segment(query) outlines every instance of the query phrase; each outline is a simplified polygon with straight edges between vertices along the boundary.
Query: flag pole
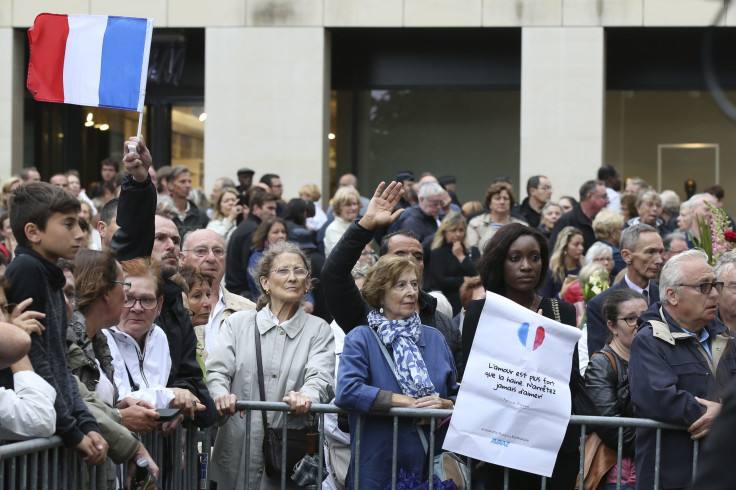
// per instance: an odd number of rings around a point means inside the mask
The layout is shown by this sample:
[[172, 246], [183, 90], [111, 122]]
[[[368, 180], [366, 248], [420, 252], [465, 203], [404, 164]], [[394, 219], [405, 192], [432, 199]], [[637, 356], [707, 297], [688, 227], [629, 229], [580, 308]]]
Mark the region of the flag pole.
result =
[[137, 136], [140, 140], [141, 136], [141, 134], [143, 118], [143, 111], [139, 112], [139, 118], [137, 132]]

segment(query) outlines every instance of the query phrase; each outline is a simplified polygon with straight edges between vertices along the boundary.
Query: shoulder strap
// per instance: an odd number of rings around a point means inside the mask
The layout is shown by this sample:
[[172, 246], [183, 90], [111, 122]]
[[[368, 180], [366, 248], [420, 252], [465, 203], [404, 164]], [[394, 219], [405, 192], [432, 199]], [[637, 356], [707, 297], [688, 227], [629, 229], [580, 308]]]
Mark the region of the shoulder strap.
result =
[[388, 363], [395, 378], [400, 386], [400, 382], [396, 374], [393, 360], [386, 347], [375, 330], [370, 327], [369, 328], [374, 335], [384, 356]]
[[618, 379], [618, 371], [617, 364], [612, 354], [609, 352], [601, 350], [599, 352], [606, 355], [610, 361], [613, 367], [615, 373]]
[[[257, 321], [257, 311], [254, 320], [254, 332], [255, 340], [256, 360], [260, 397], [261, 401], [265, 401], [265, 387], [263, 369], [260, 336]], [[263, 430], [265, 431], [268, 427], [266, 412], [267, 411], [263, 410], [261, 412], [263, 420]]]
[[556, 321], [561, 324], [561, 317], [560, 313], [558, 300], [555, 298], [550, 298], [553, 311], [555, 317], [555, 321]]
[[139, 385], [135, 383], [130, 372], [126, 362], [123, 359], [124, 363], [124, 367], [125, 366], [128, 377], [128, 378], [132, 391], [138, 391], [139, 389]]

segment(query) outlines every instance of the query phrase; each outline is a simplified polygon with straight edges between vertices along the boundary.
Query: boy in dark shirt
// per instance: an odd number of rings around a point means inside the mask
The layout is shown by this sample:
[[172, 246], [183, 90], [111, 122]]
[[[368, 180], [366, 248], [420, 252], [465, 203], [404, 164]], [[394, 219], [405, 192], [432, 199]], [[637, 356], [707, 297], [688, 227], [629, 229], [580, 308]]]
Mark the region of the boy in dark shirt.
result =
[[73, 259], [80, 247], [84, 236], [78, 222], [79, 202], [73, 194], [61, 188], [42, 182], [33, 182], [19, 188], [10, 202], [10, 223], [18, 244], [15, 251], [16, 257], [4, 273], [12, 281], [8, 301], [17, 304], [28, 298], [33, 300], [28, 309], [44, 313], [46, 318], [40, 320], [45, 328], [42, 334], [33, 336], [29, 357], [36, 373], [54, 387], [57, 393], [55, 404], [57, 434], [61, 436], [66, 446], [76, 447], [87, 464], [100, 464], [106, 460], [108, 445], [99, 433], [98, 423], [86, 408], [66, 363], [67, 354], [66, 335], [68, 321], [62, 289], [65, 283], [65, 276], [56, 263], [60, 258]]

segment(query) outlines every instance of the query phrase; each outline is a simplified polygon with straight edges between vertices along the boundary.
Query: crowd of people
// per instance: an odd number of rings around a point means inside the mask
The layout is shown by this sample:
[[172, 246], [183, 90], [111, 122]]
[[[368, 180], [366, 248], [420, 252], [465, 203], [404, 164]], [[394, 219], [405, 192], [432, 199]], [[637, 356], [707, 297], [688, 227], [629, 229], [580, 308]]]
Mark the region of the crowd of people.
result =
[[[58, 435], [89, 464], [128, 464], [129, 477], [142, 456], [157, 475], [159, 467], [137, 437], [157, 428], [166, 435], [186, 420], [201, 428], [219, 425], [210, 464], [213, 488], [278, 488], [281, 480], [270, 477], [263, 441], [285, 422], [297, 436], [313, 425], [307, 414], [312, 403], [333, 403], [352, 412], [348, 419], [325, 418], [327, 488], [381, 489], [390, 484], [394, 425], [390, 418], [369, 415], [400, 407], [452, 409], [474, 343], [493, 341], [476, 335], [488, 292], [504, 296], [519, 306], [584, 331], [569, 363], [572, 414], [651, 418], [689, 428], [661, 433], [661, 448], [653, 428], [624, 429], [622, 466], [609, 467], [595, 487], [615, 488], [619, 471], [622, 488], [654, 488], [655, 453], [660, 450], [659, 479], [662, 488], [688, 488], [693, 477], [692, 441], [707, 436], [736, 374], [736, 252], [723, 253], [714, 268], [702, 250], [701, 221], [723, 206], [724, 190], [716, 185], [681, 202], [674, 191], [657, 192], [638, 177], [623, 182], [615, 168], [606, 165], [580, 187], [579, 195], [554, 198], [552, 181], [541, 174], [526, 181], [526, 197], [518, 203], [509, 177], [495, 177], [482, 200], [461, 202], [455, 177], [400, 172], [390, 184], [380, 183], [370, 198], [359, 194], [356, 176], [344, 174], [328, 204], [315, 184], [289, 182], [267, 172], [255, 183], [253, 169], [239, 169], [236, 180], [218, 177], [209, 196], [192, 186], [191, 172], [184, 166], [154, 168], [151, 155], [142, 139], [132, 138], [124, 144], [123, 173], [111, 158], [101, 162], [101, 181], [87, 194], [74, 170], [40, 182], [40, 172], [29, 167], [2, 186], [0, 308], [0, 441]], [[425, 464], [429, 425], [400, 420], [397, 468], [421, 475]], [[568, 426], [547, 489], [575, 489], [580, 455], [580, 429]], [[250, 429], [236, 412], [237, 400], [282, 401], [291, 411], [253, 416]], [[481, 463], [473, 469], [486, 489], [503, 486], [504, 468]], [[541, 477], [520, 471], [509, 471], [509, 489], [539, 488]], [[617, 428], [596, 428], [603, 444], [615, 450], [620, 437]], [[180, 414], [162, 425], [159, 410], [173, 408]], [[298, 198], [283, 200], [284, 184], [298, 188]], [[249, 461], [244, 457], [245, 430], [250, 430]], [[362, 433], [361, 452], [350, 434]], [[441, 448], [443, 431], [437, 431], [435, 447]], [[356, 486], [356, 460], [360, 456], [360, 480]], [[351, 464], [339, 465], [339, 451]]]

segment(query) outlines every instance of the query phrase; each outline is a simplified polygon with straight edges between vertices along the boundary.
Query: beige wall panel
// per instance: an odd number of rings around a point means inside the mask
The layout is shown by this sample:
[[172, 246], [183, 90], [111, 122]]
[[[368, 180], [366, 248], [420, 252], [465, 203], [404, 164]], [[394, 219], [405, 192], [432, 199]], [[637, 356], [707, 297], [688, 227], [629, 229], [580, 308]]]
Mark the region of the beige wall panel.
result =
[[403, 0], [324, 0], [324, 25], [332, 27], [344, 27], [348, 26], [365, 27], [377, 27], [403, 26]]
[[[205, 185], [208, 190], [216, 178], [222, 176], [235, 177], [238, 167], [250, 167], [256, 171], [255, 180], [267, 172], [281, 174], [284, 185], [284, 199], [296, 197], [299, 186], [307, 181], [322, 185], [326, 166], [328, 87], [329, 58], [326, 53], [326, 34], [323, 28], [207, 28], [206, 35], [205, 103], [208, 116], [205, 128]], [[218, 49], [226, 44], [230, 50]]]
[[483, 26], [560, 26], [562, 22], [562, 0], [483, 0]]
[[22, 75], [23, 71], [23, 44], [26, 38], [24, 32], [16, 32], [11, 28], [0, 28], [0, 66], [8, 68], [0, 71], [0, 181], [4, 181], [14, 173], [20, 170], [22, 164], [23, 138], [23, 113], [24, 79]]
[[587, 0], [563, 0], [563, 26], [641, 26], [643, 22], [643, 6], [644, 0], [601, 0], [597, 1]]
[[604, 70], [604, 35], [602, 28], [524, 28], [522, 34], [521, 148], [520, 183], [525, 182], [533, 174], [546, 174], [554, 185], [554, 198], [566, 194], [576, 195], [581, 182], [594, 176], [602, 161], [603, 148]]
[[90, 0], [90, 4], [91, 14], [98, 15], [110, 15], [149, 18], [154, 18], [154, 28], [168, 27], [167, 10], [167, 0], [126, 0], [122, 2], [116, 2], [109, 0]]
[[202, 0], [168, 0], [168, 19], [170, 27], [198, 27], [221, 26], [245, 26], [245, 8], [246, 0], [212, 0], [206, 2]]
[[9, 0], [4, 1], [0, 2], [0, 27], [7, 27], [11, 26], [13, 21], [12, 14], [12, 2]]
[[12, 1], [12, 11], [13, 25], [16, 27], [30, 27], [38, 14], [43, 13], [70, 14], [90, 14], [90, 9], [89, 0], [35, 0], [31, 1], [25, 0], [0, 0], [3, 3]]
[[247, 25], [252, 26], [321, 26], [323, 21], [323, 0], [246, 0], [246, 13]]
[[409, 27], [480, 27], [482, 18], [482, 0], [465, 0], [461, 1], [453, 0], [404, 0], [404, 26]]
[[711, 24], [722, 5], [722, 2], [707, 0], [645, 0], [644, 5], [644, 26], [703, 26]]

